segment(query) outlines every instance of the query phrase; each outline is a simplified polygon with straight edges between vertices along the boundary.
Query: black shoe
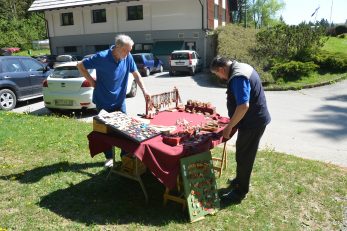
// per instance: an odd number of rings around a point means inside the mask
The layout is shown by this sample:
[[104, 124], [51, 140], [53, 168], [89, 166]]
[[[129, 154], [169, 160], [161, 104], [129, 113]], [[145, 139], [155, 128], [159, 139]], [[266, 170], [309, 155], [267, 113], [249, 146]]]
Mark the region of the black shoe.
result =
[[231, 178], [227, 180], [227, 184], [229, 184], [228, 188], [231, 189], [238, 189], [240, 187], [237, 179], [235, 178], [233, 179]]
[[221, 203], [222, 207], [223, 207], [234, 204], [240, 204], [243, 199], [245, 198], [245, 194], [242, 194], [240, 193], [236, 190], [232, 190], [227, 193], [223, 194], [220, 198], [221, 199]]

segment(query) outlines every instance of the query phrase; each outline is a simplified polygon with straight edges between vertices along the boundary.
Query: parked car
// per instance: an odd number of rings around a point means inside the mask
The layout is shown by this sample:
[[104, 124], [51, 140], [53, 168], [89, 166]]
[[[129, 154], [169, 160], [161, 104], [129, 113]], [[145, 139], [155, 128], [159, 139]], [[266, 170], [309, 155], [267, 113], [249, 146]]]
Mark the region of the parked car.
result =
[[135, 53], [137, 54], [132, 54], [133, 57], [138, 69], [142, 76], [149, 76], [151, 73], [156, 72], [162, 72], [163, 70], [163, 62], [151, 53]]
[[52, 69], [54, 68], [54, 65], [56, 61], [57, 55], [39, 55], [41, 56], [37, 56], [36, 59], [41, 62], [47, 65]]
[[[77, 68], [77, 62], [70, 62], [59, 65], [53, 71], [43, 83], [43, 93], [44, 103], [45, 107], [51, 110], [62, 109], [94, 109], [95, 105], [92, 101], [93, 92], [93, 88], [87, 80], [82, 76]], [[127, 97], [135, 97], [137, 90], [137, 85], [132, 74], [130, 74], [128, 80]], [[95, 69], [87, 69], [93, 78], [97, 78]]]
[[58, 55], [56, 58], [56, 60], [54, 64], [54, 68], [62, 64], [75, 61], [80, 61], [84, 58], [82, 56], [76, 55], [64, 54], [66, 55]]
[[5, 110], [12, 110], [16, 105], [18, 101], [23, 101], [43, 96], [42, 95], [42, 82], [46, 79], [50, 72], [48, 67], [36, 60], [30, 57], [16, 56], [0, 56], [0, 109]]
[[196, 51], [190, 50], [176, 50], [171, 53], [170, 57], [169, 66], [169, 74], [170, 76], [174, 76], [177, 72], [187, 72], [191, 75], [193, 76], [198, 71], [202, 71], [203, 66], [201, 58]]

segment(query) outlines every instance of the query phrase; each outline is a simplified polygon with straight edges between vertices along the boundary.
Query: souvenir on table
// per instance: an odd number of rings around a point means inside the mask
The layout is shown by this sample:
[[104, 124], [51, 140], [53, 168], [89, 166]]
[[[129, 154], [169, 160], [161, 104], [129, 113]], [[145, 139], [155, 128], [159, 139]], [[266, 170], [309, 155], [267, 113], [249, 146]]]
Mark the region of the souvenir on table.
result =
[[146, 113], [145, 117], [151, 119], [160, 111], [167, 110], [171, 110], [179, 108], [181, 100], [180, 96], [176, 87], [173, 90], [173, 91], [161, 93], [162, 94], [152, 95], [150, 99], [146, 104]]
[[104, 124], [113, 131], [130, 139], [136, 142], [142, 142], [146, 140], [161, 134], [161, 132], [153, 128], [149, 124], [142, 123], [127, 115], [121, 112], [117, 111], [118, 112], [107, 113], [93, 117], [98, 121]]
[[208, 151], [203, 153], [183, 158], [180, 159], [181, 165], [181, 171], [182, 179], [184, 187], [184, 191], [185, 197], [187, 201], [187, 205], [191, 222], [197, 221], [203, 219], [205, 215], [209, 214], [213, 214], [217, 212], [220, 207], [220, 203], [218, 195], [217, 186], [213, 169], [213, 164], [210, 151]]
[[202, 102], [195, 100], [188, 100], [186, 105], [185, 106], [185, 110], [186, 112], [195, 113], [199, 113], [207, 115], [213, 115], [216, 113], [216, 109], [211, 103], [207, 102]]

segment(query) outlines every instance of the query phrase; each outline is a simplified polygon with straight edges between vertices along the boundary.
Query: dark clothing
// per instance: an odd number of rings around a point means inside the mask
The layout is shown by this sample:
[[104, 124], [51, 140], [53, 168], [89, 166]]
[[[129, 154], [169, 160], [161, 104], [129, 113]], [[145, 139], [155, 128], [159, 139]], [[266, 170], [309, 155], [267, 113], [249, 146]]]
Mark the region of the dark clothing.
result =
[[227, 99], [228, 114], [231, 119], [237, 107], [236, 97], [237, 99], [236, 93], [232, 91], [234, 82], [238, 77], [243, 77], [249, 80], [250, 84], [249, 108], [244, 116], [235, 127], [238, 127], [238, 134], [236, 142], [236, 161], [237, 165], [235, 181], [237, 185], [236, 191], [240, 196], [241, 198], [248, 194], [251, 174], [253, 167], [260, 140], [265, 130], [266, 126], [271, 120], [267, 107], [266, 99], [259, 75], [250, 65], [241, 63], [234, 61], [230, 68], [230, 74], [228, 82]]
[[238, 132], [236, 144], [236, 157], [235, 155], [237, 165], [236, 174], [236, 179], [238, 186], [237, 190], [240, 195], [244, 195], [248, 193], [249, 189], [250, 179], [253, 166], [260, 140], [265, 130], [266, 126], [261, 126], [261, 127], [249, 129], [239, 129]]
[[[227, 105], [229, 117], [232, 117], [237, 106], [236, 97], [231, 90], [233, 88], [229, 85], [233, 85], [234, 77], [239, 76], [249, 79], [251, 88], [249, 105], [249, 109], [243, 118], [236, 126], [238, 128], [253, 128], [261, 126], [266, 125], [271, 121], [271, 118], [267, 108], [266, 100], [261, 81], [258, 74], [254, 69], [250, 70], [250, 66], [240, 66], [246, 64], [239, 63], [234, 61], [231, 67], [230, 75], [228, 83], [227, 98]], [[237, 72], [234, 71], [233, 68], [238, 68]], [[241, 72], [245, 69], [248, 69], [243, 72]]]

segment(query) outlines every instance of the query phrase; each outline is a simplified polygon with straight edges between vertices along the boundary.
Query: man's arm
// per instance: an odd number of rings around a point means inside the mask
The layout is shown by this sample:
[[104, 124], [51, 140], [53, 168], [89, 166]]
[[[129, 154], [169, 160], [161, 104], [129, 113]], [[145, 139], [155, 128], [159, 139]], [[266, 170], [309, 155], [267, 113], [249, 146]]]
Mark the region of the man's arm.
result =
[[228, 125], [224, 128], [223, 133], [223, 137], [227, 139], [230, 139], [230, 134], [233, 128], [234, 127], [235, 127], [244, 116], [248, 110], [249, 106], [249, 104], [248, 102], [237, 106], [234, 113], [230, 119], [230, 121]]
[[77, 65], [77, 67], [80, 72], [83, 76], [84, 77], [86, 78], [93, 88], [94, 87], [96, 86], [96, 81], [89, 73], [85, 67], [84, 68], [83, 62], [79, 62]]
[[147, 91], [143, 82], [143, 80], [141, 74], [137, 71], [133, 72], [132, 73], [137, 84], [141, 89], [143, 93], [146, 100], [146, 101], [150, 100], [150, 95]]

